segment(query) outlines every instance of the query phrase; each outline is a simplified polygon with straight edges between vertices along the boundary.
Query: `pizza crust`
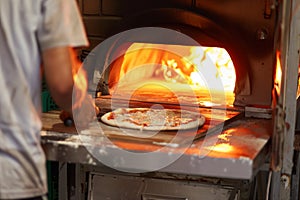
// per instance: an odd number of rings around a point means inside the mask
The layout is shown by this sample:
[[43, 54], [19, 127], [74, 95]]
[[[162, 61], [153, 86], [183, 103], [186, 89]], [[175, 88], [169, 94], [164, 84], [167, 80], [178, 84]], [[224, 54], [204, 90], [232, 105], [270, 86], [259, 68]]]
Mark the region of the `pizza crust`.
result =
[[101, 117], [101, 121], [109, 125], [116, 127], [120, 127], [134, 129], [155, 131], [166, 130], [184, 130], [189, 129], [196, 128], [203, 125], [205, 121], [205, 117], [199, 113], [197, 113], [185, 110], [173, 109], [163, 109], [141, 108], [120, 108], [105, 114]]

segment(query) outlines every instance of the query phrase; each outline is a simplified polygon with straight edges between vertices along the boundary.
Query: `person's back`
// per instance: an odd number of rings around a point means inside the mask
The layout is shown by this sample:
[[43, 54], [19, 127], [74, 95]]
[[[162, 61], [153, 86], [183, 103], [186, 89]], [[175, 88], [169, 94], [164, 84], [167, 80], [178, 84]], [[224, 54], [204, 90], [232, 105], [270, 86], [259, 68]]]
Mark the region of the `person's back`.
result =
[[[70, 55], [68, 53], [68, 47], [85, 46], [88, 44], [75, 0], [0, 0], [0, 7], [0, 96], [0, 199], [13, 199], [30, 198], [43, 195], [47, 193], [45, 161], [45, 156], [40, 144], [40, 135], [41, 123], [40, 119], [41, 109], [41, 63], [44, 58], [45, 74], [54, 95], [63, 108], [71, 107], [71, 103], [60, 103], [60, 95], [66, 93], [70, 101], [70, 89], [73, 85], [72, 72], [72, 67], [70, 63], [65, 63], [69, 66], [57, 66], [57, 64], [62, 63], [64, 59], [71, 60]], [[51, 54], [64, 56], [63, 59], [56, 61], [56, 57], [51, 58]], [[65, 84], [67, 88], [60, 88], [57, 78], [61, 81], [61, 85]], [[60, 73], [63, 69], [67, 73]]]

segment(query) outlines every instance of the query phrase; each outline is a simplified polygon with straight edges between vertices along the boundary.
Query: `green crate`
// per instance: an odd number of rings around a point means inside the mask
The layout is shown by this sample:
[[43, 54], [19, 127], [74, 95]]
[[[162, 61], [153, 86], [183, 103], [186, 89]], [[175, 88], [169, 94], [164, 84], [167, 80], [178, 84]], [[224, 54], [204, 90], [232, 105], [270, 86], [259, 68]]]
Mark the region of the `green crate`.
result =
[[53, 110], [58, 110], [59, 108], [54, 101], [51, 96], [49, 92], [50, 91], [42, 91], [42, 96], [41, 94], [42, 102], [42, 112], [47, 112]]
[[58, 200], [58, 180], [59, 175], [58, 171], [59, 165], [57, 161], [47, 161], [46, 163], [47, 171], [48, 189], [48, 200]]

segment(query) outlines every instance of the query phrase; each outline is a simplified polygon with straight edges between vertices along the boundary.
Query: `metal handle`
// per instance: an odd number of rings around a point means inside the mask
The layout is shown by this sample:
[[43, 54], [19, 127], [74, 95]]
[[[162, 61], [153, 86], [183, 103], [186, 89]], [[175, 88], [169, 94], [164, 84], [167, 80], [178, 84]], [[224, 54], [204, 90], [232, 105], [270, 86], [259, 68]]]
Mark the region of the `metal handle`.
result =
[[188, 198], [182, 197], [167, 196], [163, 195], [151, 194], [142, 194], [142, 196], [141, 200], [188, 200]]

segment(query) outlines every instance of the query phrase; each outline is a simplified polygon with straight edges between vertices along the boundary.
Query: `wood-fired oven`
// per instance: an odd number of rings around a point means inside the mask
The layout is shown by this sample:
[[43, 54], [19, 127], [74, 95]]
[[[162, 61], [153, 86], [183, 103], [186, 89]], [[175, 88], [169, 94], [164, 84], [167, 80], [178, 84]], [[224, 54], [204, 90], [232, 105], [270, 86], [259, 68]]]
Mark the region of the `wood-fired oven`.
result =
[[[114, 34], [123, 31], [135, 28], [144, 27], [162, 27], [169, 28], [187, 35], [197, 41], [200, 45], [205, 46], [225, 48], [230, 55], [234, 64], [236, 76], [235, 93], [234, 105], [249, 106], [270, 106], [272, 99], [272, 92], [274, 81], [274, 75], [276, 67], [276, 50], [279, 38], [278, 31], [279, 27], [278, 20], [278, 12], [277, 8], [270, 8], [273, 3], [266, 1], [257, 1], [253, 2], [243, 1], [217, 2], [187, 1], [152, 1], [147, 3], [138, 1], [131, 2], [129, 7], [124, 5], [123, 1], [111, 3], [102, 2], [103, 10], [110, 9], [105, 7], [110, 5], [121, 9], [122, 20], [111, 30], [110, 34]], [[119, 39], [111, 51], [121, 47], [123, 52], [129, 47], [125, 45], [126, 39], [131, 42], [135, 39], [137, 41], [145, 39], [140, 35], [134, 38], [123, 38]], [[162, 40], [157, 39], [157, 43], [164, 43], [184, 45], [185, 41], [180, 41], [176, 38], [162, 36]], [[101, 24], [97, 25], [101, 28]]]
[[[298, 22], [297, 1], [249, 0], [210, 1], [196, 0], [139, 1], [135, 0], [108, 0], [96, 1], [100, 11], [85, 14], [85, 9], [91, 8], [92, 1], [78, 1], [82, 7], [87, 32], [92, 42], [99, 38], [94, 30], [102, 28], [108, 30], [100, 38], [103, 43], [92, 43], [95, 48], [82, 50], [83, 66], [87, 69], [89, 80], [89, 91], [95, 98], [95, 102], [101, 109], [101, 115], [118, 107], [149, 107], [156, 105], [166, 108], [176, 108], [200, 111], [207, 119], [206, 123], [197, 130], [185, 152], [169, 166], [149, 172], [146, 166], [137, 162], [133, 164], [124, 160], [120, 161], [115, 145], [127, 151], [145, 153], [155, 151], [163, 146], [176, 153], [174, 149], [185, 144], [191, 134], [187, 132], [176, 138], [169, 132], [161, 132], [149, 138], [139, 131], [130, 131], [131, 135], [125, 134], [116, 128], [101, 124], [102, 134], [110, 140], [110, 145], [98, 139], [98, 135], [92, 132], [72, 136], [66, 135], [62, 137], [65, 143], [59, 143], [60, 134], [51, 128], [44, 127], [44, 144], [48, 157], [52, 160], [75, 163], [77, 180], [69, 183], [76, 188], [76, 197], [96, 199], [199, 199], [201, 196], [206, 199], [257, 199], [265, 197], [273, 199], [284, 199], [292, 193], [298, 197], [298, 189], [291, 187], [299, 177], [292, 172], [299, 172], [293, 159], [297, 80], [298, 68], [299, 30], [295, 26]], [[115, 160], [113, 169], [105, 166], [97, 156], [103, 156], [103, 147], [106, 152], [105, 158]], [[222, 82], [222, 89], [214, 88], [214, 82]], [[216, 68], [206, 72], [208, 63]], [[90, 144], [96, 145], [86, 151], [85, 148]], [[167, 191], [160, 188], [166, 187]], [[57, 152], [63, 150], [63, 154]], [[137, 171], [141, 173], [131, 173]]]

